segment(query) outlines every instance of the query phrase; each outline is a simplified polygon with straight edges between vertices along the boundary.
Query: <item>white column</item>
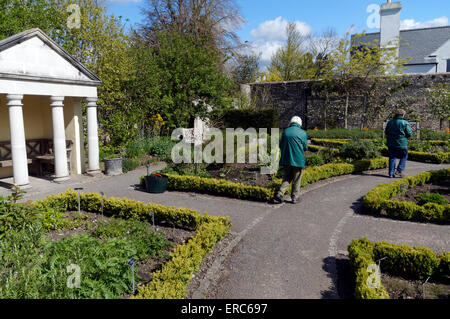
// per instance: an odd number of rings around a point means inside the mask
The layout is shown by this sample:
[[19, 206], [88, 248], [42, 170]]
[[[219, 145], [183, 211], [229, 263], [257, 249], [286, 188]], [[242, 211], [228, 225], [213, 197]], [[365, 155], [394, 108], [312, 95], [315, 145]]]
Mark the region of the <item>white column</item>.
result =
[[88, 144], [88, 173], [93, 174], [100, 172], [99, 157], [98, 127], [97, 120], [97, 106], [96, 104], [97, 98], [88, 97], [87, 100], [87, 122]]
[[8, 101], [10, 130], [11, 147], [13, 168], [13, 172], [14, 184], [21, 188], [25, 188], [29, 187], [28, 167], [26, 146], [22, 106], [23, 95], [9, 94], [6, 96]]
[[55, 181], [63, 181], [69, 179], [68, 165], [67, 160], [67, 154], [65, 133], [64, 112], [63, 107], [63, 103], [64, 97], [56, 96], [51, 96], [52, 119], [53, 129], [53, 150], [55, 158]]

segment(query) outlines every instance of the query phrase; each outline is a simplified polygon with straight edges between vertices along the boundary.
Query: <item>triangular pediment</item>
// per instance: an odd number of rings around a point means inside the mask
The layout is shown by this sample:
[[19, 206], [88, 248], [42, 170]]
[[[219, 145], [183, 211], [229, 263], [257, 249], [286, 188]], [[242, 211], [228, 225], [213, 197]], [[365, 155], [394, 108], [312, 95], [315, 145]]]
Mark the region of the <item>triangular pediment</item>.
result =
[[99, 78], [76, 60], [44, 33], [39, 29], [32, 29], [0, 41], [0, 77], [11, 77], [21, 79], [39, 79], [43, 81], [49, 80], [53, 82], [70, 83], [75, 83], [91, 85], [99, 85], [101, 82]]

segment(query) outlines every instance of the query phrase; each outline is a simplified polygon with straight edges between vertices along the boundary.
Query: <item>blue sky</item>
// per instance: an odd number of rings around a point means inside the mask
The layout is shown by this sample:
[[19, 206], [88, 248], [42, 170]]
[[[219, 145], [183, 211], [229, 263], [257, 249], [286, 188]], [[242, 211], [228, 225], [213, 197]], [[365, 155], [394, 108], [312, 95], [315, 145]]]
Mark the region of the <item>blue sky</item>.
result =
[[[274, 51], [283, 44], [285, 26], [288, 22], [296, 22], [299, 30], [303, 32], [319, 36], [322, 31], [328, 27], [334, 28], [338, 35], [342, 35], [353, 26], [352, 32], [361, 32], [365, 30], [369, 32], [377, 32], [378, 28], [369, 28], [367, 21], [375, 11], [367, 12], [369, 5], [380, 5], [387, 1], [375, 0], [236, 0], [241, 7], [241, 12], [246, 22], [237, 33], [243, 41], [248, 41], [253, 44], [253, 50], [258, 53], [262, 53], [262, 61], [266, 61]], [[402, 29], [425, 27], [430, 27], [448, 25], [450, 17], [450, 0], [401, 0], [403, 8], [401, 13]], [[109, 12], [130, 20], [129, 25], [140, 22], [142, 18], [140, 7], [144, 6], [147, 0], [107, 0], [107, 5]]]

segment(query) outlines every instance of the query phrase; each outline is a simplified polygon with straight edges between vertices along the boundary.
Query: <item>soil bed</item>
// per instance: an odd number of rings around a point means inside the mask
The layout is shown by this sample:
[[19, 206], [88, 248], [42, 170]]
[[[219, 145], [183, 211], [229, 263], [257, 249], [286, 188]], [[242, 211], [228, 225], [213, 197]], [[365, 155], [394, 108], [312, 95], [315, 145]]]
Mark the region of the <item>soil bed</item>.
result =
[[449, 278], [438, 281], [430, 279], [425, 283], [425, 280], [409, 280], [399, 277], [390, 276], [386, 274], [381, 274], [381, 281], [383, 285], [387, 290], [391, 299], [449, 299], [450, 295], [450, 282]]
[[[195, 236], [195, 231], [192, 231], [180, 228], [176, 228], [168, 224], [155, 224], [156, 230], [164, 233], [165, 236], [173, 245], [165, 250], [160, 256], [150, 257], [144, 262], [137, 263], [139, 269], [137, 274], [142, 278], [137, 287], [147, 284], [152, 278], [154, 272], [161, 269], [163, 265], [169, 260], [169, 255], [176, 246], [185, 244], [193, 237]], [[100, 221], [108, 223], [111, 222], [111, 218], [98, 214], [81, 211], [80, 213], [76, 212], [67, 212], [68, 218], [71, 223], [77, 226], [71, 229], [62, 229], [51, 231], [46, 234], [53, 242], [58, 241], [65, 237], [71, 236], [84, 233], [92, 234], [98, 226]], [[131, 295], [121, 297], [124, 298], [129, 298]], [[149, 222], [149, 227], [154, 227], [150, 224]]]
[[437, 193], [443, 195], [450, 203], [450, 181], [446, 181], [444, 182], [440, 182], [432, 184], [426, 184], [418, 186], [408, 189], [406, 193], [402, 196], [403, 195], [398, 195], [392, 198], [392, 200], [403, 201], [408, 201], [413, 202], [417, 204], [418, 202], [417, 198], [419, 194], [428, 193]]
[[224, 179], [229, 181], [241, 183], [249, 185], [262, 186], [268, 186], [273, 183], [270, 175], [260, 173], [261, 167], [256, 164], [251, 164], [245, 163], [241, 164], [238, 163], [234, 164], [211, 164], [206, 168], [206, 172], [214, 178], [219, 179]]

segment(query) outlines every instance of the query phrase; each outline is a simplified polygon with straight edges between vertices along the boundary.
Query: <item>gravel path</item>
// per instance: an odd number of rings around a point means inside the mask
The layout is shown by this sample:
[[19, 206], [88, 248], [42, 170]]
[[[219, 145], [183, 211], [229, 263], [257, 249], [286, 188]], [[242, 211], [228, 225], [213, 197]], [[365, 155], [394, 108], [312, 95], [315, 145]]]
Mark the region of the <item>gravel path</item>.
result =
[[[217, 216], [229, 216], [233, 224], [232, 232], [219, 252], [215, 252], [209, 259], [208, 267], [203, 270], [202, 279], [190, 294], [194, 298], [247, 299], [251, 298], [264, 299], [339, 298], [336, 289], [336, 255], [345, 252], [352, 239], [366, 237], [371, 240], [384, 240], [402, 244], [427, 246], [439, 252], [443, 249], [450, 250], [450, 226], [399, 221], [356, 214], [361, 207], [361, 198], [371, 189], [381, 183], [387, 183], [393, 181], [385, 177], [386, 170], [382, 170], [363, 174], [343, 176], [316, 183], [302, 189], [302, 202], [295, 205], [287, 203], [276, 205], [204, 195], [176, 192], [167, 192], [163, 194], [151, 194], [135, 189], [140, 176], [145, 173], [146, 169], [139, 169], [120, 176], [76, 179], [64, 184], [47, 183], [29, 190], [23, 200], [34, 200], [53, 193], [59, 193], [68, 188], [83, 187], [85, 192], [103, 191], [106, 196], [125, 197], [146, 202], [153, 202], [171, 206], [186, 207]], [[406, 173], [412, 175], [429, 170], [446, 168], [450, 166], [408, 162]], [[161, 169], [165, 164], [157, 164], [152, 170]]]

